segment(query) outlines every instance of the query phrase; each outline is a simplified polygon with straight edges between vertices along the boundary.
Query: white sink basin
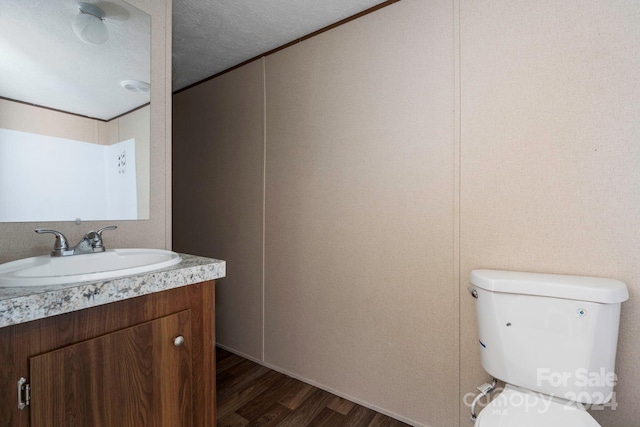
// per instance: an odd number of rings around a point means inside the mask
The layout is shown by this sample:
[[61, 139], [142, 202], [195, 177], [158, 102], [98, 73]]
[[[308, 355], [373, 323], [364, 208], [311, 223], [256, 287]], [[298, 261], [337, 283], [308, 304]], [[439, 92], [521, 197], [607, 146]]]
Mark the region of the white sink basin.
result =
[[177, 253], [171, 251], [154, 249], [114, 249], [99, 253], [86, 254], [62, 257], [40, 256], [14, 261], [0, 265], [0, 287], [17, 287], [55, 285], [116, 278], [117, 277], [148, 272], [178, 264], [182, 259]]

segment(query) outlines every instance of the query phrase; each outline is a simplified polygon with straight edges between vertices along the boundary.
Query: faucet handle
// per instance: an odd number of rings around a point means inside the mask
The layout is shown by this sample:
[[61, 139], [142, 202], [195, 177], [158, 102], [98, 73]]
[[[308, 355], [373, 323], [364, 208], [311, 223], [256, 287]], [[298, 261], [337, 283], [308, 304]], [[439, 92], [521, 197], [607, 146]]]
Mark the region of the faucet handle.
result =
[[111, 225], [113, 226], [106, 226], [99, 229], [96, 232], [101, 238], [103, 231], [108, 230], [113, 230], [117, 229], [117, 226]]
[[54, 247], [51, 253], [52, 256], [64, 256], [65, 252], [69, 250], [69, 246], [67, 238], [60, 232], [50, 229], [35, 229], [34, 231], [39, 234], [55, 234], [55, 240]]
[[106, 230], [113, 230], [117, 229], [117, 226], [106, 226], [101, 228], [96, 231], [90, 231], [86, 236], [91, 242], [94, 252], [97, 248], [98, 251], [104, 251], [104, 248], [102, 238], [102, 233]]

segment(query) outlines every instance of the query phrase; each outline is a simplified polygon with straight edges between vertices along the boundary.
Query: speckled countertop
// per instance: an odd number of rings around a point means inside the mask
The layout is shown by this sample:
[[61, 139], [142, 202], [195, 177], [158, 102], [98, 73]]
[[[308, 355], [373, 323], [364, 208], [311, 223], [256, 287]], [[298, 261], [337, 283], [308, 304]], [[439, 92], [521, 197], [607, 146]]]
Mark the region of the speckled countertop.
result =
[[224, 261], [184, 254], [180, 254], [182, 261], [174, 266], [142, 274], [121, 277], [116, 279], [50, 286], [0, 288], [0, 327], [17, 324], [100, 305], [161, 291], [224, 277], [226, 272], [226, 265]]

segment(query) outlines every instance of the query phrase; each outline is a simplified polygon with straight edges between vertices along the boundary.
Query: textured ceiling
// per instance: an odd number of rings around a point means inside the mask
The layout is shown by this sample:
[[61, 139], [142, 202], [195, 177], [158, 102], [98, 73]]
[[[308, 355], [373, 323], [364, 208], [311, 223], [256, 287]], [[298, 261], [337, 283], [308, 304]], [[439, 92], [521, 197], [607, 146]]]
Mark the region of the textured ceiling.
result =
[[78, 12], [77, 2], [73, 0], [1, 0], [0, 13], [0, 96], [3, 97], [101, 119], [109, 119], [149, 102], [149, 94], [126, 91], [119, 83], [123, 80], [150, 81], [150, 17], [120, 0], [94, 2], [106, 12], [105, 22], [109, 32], [109, 39], [103, 45], [88, 45], [75, 36], [71, 24]]
[[[149, 94], [128, 92], [119, 85], [122, 80], [150, 81], [150, 17], [121, 0], [85, 0], [103, 8], [110, 37], [104, 45], [89, 45], [77, 39], [70, 25], [78, 13], [77, 0], [0, 0], [0, 97], [12, 99], [86, 116], [107, 120], [145, 104], [149, 101]], [[385, 0], [173, 0], [173, 31], [174, 91], [183, 88], [376, 5]]]
[[174, 72], [173, 90], [178, 90], [301, 37], [384, 2], [384, 0], [173, 0], [173, 50]]

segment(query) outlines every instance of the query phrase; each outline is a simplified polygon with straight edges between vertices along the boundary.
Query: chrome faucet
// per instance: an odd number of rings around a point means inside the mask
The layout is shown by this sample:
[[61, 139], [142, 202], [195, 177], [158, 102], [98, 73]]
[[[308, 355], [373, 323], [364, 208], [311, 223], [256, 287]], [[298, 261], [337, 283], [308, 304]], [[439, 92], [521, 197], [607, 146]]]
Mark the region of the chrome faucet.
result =
[[50, 255], [54, 257], [59, 257], [101, 252], [105, 251], [102, 238], [102, 233], [106, 230], [112, 230], [117, 229], [117, 226], [107, 226], [101, 228], [96, 231], [89, 231], [76, 246], [70, 248], [67, 239], [62, 233], [55, 230], [47, 229], [35, 229], [34, 232], [41, 234], [54, 234], [55, 238], [54, 247]]

